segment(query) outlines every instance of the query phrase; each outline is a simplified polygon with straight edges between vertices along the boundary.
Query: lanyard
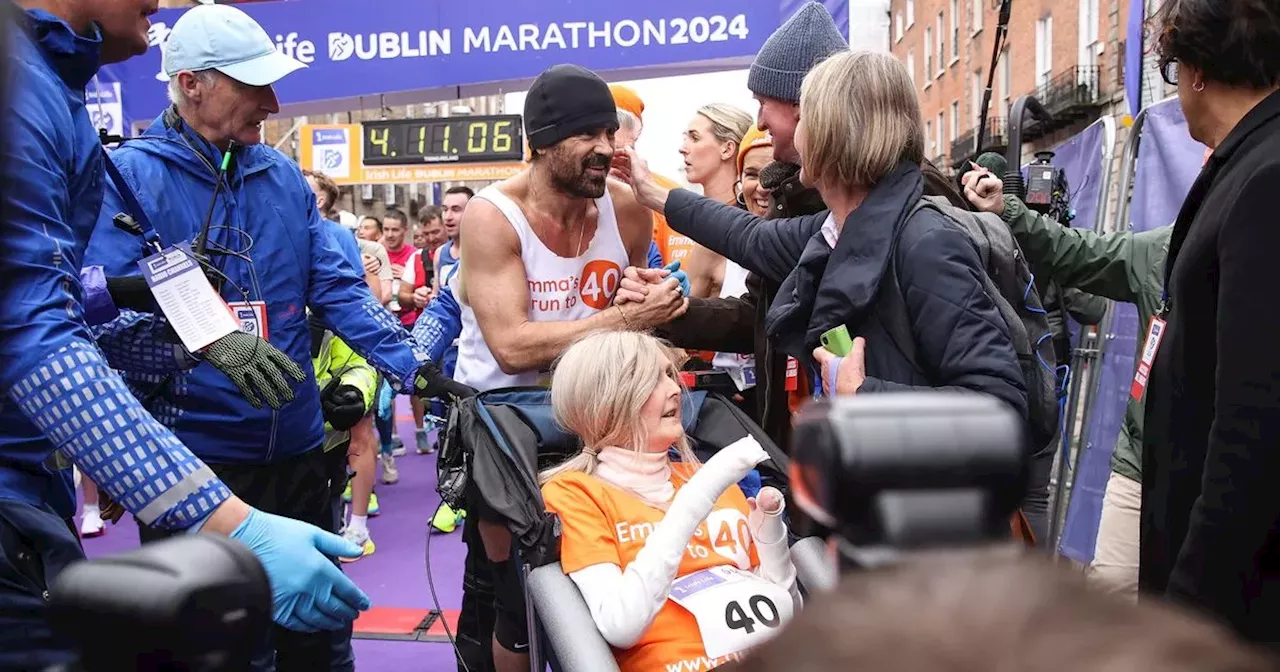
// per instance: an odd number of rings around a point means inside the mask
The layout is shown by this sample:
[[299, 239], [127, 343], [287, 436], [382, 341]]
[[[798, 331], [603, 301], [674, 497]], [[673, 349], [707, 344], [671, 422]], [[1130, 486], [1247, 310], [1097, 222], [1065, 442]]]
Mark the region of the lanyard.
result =
[[[144, 210], [139, 203], [133, 191], [125, 181], [109, 155], [103, 147], [102, 151], [106, 172], [124, 201], [127, 213], [132, 219], [137, 228], [129, 232], [142, 236], [146, 245], [158, 252], [162, 249], [161, 241]], [[117, 226], [128, 229], [117, 220]]]

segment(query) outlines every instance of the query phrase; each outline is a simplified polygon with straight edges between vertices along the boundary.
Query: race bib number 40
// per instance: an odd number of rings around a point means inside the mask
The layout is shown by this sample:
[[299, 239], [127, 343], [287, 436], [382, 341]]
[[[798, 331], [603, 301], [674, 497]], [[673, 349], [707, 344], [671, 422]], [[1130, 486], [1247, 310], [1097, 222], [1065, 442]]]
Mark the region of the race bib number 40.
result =
[[731, 566], [717, 566], [678, 578], [670, 590], [670, 599], [691, 613], [697, 622], [707, 657], [716, 658], [743, 651], [759, 645], [774, 635], [794, 614], [792, 599], [787, 589]]

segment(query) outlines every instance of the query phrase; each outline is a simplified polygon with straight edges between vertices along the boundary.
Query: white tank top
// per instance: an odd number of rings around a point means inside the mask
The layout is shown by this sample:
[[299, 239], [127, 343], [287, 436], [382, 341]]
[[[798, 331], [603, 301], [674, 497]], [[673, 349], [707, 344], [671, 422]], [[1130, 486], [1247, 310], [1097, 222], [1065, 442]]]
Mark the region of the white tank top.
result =
[[[734, 381], [739, 391], [743, 391], [756, 385], [754, 356], [731, 353], [716, 353], [712, 363], [714, 368], [726, 371]], [[746, 280], [749, 271], [727, 258], [725, 264], [724, 277], [719, 298], [741, 297], [747, 293]]]
[[[493, 185], [475, 195], [500, 209], [517, 234], [526, 275], [530, 302], [528, 317], [530, 321], [575, 321], [584, 319], [611, 306], [629, 257], [620, 234], [612, 202], [608, 192], [596, 202], [598, 210], [596, 231], [585, 250], [575, 258], [562, 257], [549, 250], [531, 228], [523, 212], [517, 204]], [[481, 391], [503, 387], [536, 385], [542, 372], [534, 370], [512, 375], [502, 371], [489, 349], [469, 305], [462, 305], [462, 326], [455, 380]]]

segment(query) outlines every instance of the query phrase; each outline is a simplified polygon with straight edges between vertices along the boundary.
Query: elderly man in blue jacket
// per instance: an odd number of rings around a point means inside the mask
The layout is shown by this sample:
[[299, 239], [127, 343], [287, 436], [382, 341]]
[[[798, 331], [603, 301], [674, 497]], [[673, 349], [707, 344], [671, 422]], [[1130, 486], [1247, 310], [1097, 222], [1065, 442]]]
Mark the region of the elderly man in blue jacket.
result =
[[41, 669], [69, 661], [74, 653], [48, 626], [46, 605], [60, 571], [84, 555], [67, 521], [75, 510], [71, 472], [55, 465], [54, 451], [69, 459], [143, 523], [163, 529], [224, 534], [243, 542], [261, 560], [272, 585], [275, 622], [300, 630], [333, 629], [350, 622], [369, 601], [324, 555], [359, 555], [359, 549], [315, 527], [250, 507], [138, 402], [112, 367], [140, 365], [128, 355], [155, 363], [164, 358], [143, 344], [116, 349], [117, 359], [104, 357], [86, 323], [86, 294], [80, 282], [81, 260], [103, 200], [103, 155], [84, 103], [84, 89], [102, 62], [122, 60], [146, 50], [147, 17], [157, 9], [155, 0], [96, 3], [28, 0], [28, 11], [2, 23], [13, 44], [5, 57], [9, 88], [3, 111], [4, 142], [0, 144], [0, 178], [4, 185], [0, 276], [6, 300], [0, 302], [0, 388], [6, 396], [0, 407], [0, 669]]
[[[243, 327], [269, 341], [309, 376], [313, 377], [307, 309], [400, 390], [424, 394], [461, 388], [443, 377], [393, 316], [373, 298], [359, 273], [326, 230], [314, 195], [297, 165], [261, 141], [261, 123], [280, 108], [271, 84], [305, 65], [277, 52], [268, 34], [243, 11], [223, 4], [193, 7], [176, 22], [162, 50], [172, 105], [140, 136], [111, 153], [122, 183], [110, 183], [85, 263], [102, 266], [108, 277], [139, 274], [138, 262], [153, 252], [147, 238], [164, 247], [207, 240], [203, 263], [217, 291], [245, 319]], [[125, 370], [124, 375], [138, 390], [151, 390], [153, 412], [239, 496], [252, 505], [331, 530], [336, 525], [328, 499], [329, 487], [319, 391], [314, 384], [298, 386], [293, 399], [275, 408], [253, 405], [225, 372], [203, 364], [159, 380], [154, 373]], [[268, 670], [274, 648], [276, 669], [352, 669], [349, 623], [343, 630], [312, 635], [278, 629], [254, 666]], [[144, 237], [114, 225], [119, 213], [130, 215], [143, 229]], [[148, 525], [140, 531], [144, 541], [166, 536], [170, 531]]]

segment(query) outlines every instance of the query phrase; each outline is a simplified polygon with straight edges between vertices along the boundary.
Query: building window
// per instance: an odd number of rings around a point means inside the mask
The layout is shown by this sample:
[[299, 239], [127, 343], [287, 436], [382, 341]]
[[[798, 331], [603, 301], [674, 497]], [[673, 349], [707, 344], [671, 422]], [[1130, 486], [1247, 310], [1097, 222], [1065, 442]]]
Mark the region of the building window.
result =
[[950, 0], [951, 55], [951, 62], [955, 62], [959, 57], [960, 27], [960, 0]]
[[936, 156], [935, 140], [933, 132], [933, 121], [926, 121], [925, 135], [928, 146], [927, 155], [927, 159]]
[[1053, 49], [1052, 16], [1047, 16], [1037, 21], [1036, 26], [1035, 41], [1036, 47], [1035, 64], [1036, 86], [1042, 86], [1048, 83], [1052, 75], [1052, 55]]
[[906, 0], [906, 25], [908, 29], [915, 24], [915, 9], [914, 0]]
[[928, 82], [934, 78], [933, 58], [934, 54], [934, 41], [932, 28], [926, 26], [925, 31], [924, 77], [925, 81]]
[[937, 140], [935, 156], [941, 156], [944, 154], [945, 140], [944, 113], [939, 111], [936, 118], [936, 126]]
[[1079, 41], [1078, 65], [1085, 67], [1093, 67], [1098, 65], [1098, 55], [1100, 50], [1099, 37], [1099, 0], [1079, 0], [1079, 27], [1078, 31]]
[[1011, 54], [1010, 50], [1005, 50], [1000, 60], [999, 67], [1000, 71], [999, 75], [1001, 108], [1002, 112], [1001, 116], [1008, 118], [1011, 106], [1011, 92], [1012, 88], [1011, 77]]
[[939, 12], [936, 19], [937, 47], [937, 60], [938, 74], [941, 75], [946, 66], [946, 57], [945, 20], [943, 12]]
[[971, 4], [971, 11], [972, 31], [975, 35], [982, 30], [983, 26], [984, 8], [983, 6], [984, 0], [970, 0]]
[[903, 16], [901, 12], [898, 12], [895, 17], [895, 41], [899, 42], [903, 39], [904, 31], [904, 27]]
[[906, 57], [906, 65], [913, 84], [917, 84], [916, 74], [914, 50], [909, 50]]
[[979, 70], [972, 73], [971, 84], [972, 128], [977, 128], [981, 120], [983, 95], [984, 88], [982, 78], [982, 72]]
[[960, 103], [957, 99], [951, 105], [950, 134], [950, 141], [954, 143], [959, 138], [960, 132]]

